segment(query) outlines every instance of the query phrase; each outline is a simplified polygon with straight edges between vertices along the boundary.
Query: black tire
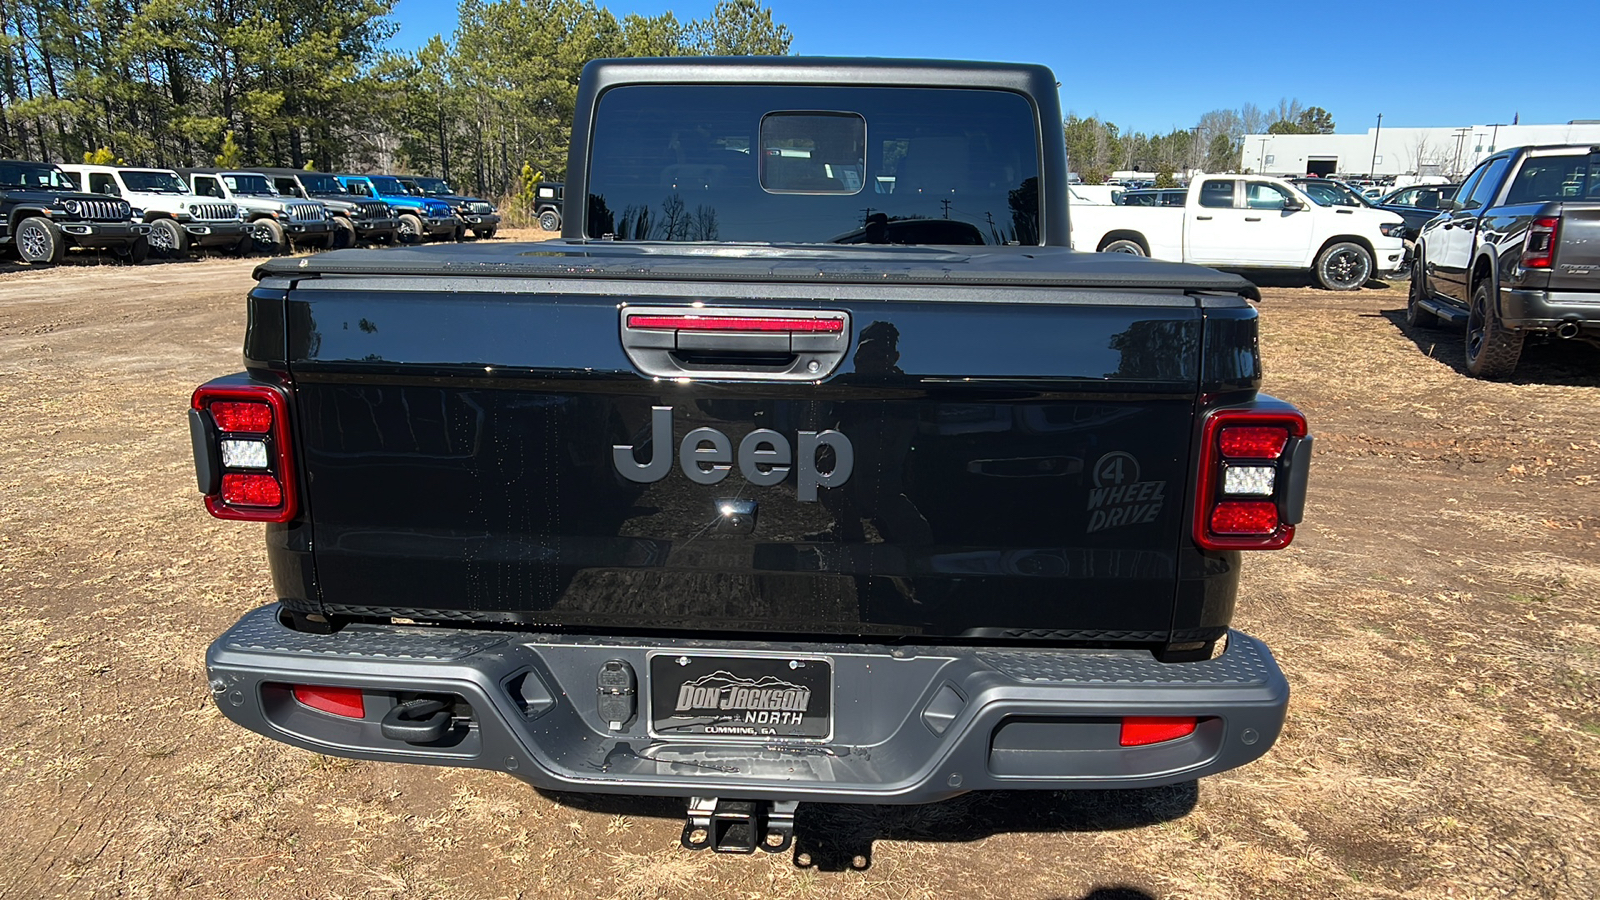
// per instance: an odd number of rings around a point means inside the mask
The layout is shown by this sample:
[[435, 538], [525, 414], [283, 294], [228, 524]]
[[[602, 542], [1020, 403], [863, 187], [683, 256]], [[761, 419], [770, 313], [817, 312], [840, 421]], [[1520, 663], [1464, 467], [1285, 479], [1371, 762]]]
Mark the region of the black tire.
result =
[[1490, 280], [1485, 278], [1474, 290], [1470, 307], [1465, 342], [1466, 367], [1469, 373], [1475, 377], [1486, 379], [1504, 378], [1512, 374], [1518, 365], [1526, 334], [1506, 328], [1499, 318]]
[[452, 238], [454, 242], [462, 242], [466, 240], [467, 229], [463, 225], [458, 225], [453, 233]]
[[289, 251], [289, 241], [281, 224], [270, 218], [263, 218], [254, 221], [254, 237], [256, 248], [271, 255], [279, 255]]
[[251, 254], [255, 249], [255, 239], [252, 233], [247, 233], [242, 235], [231, 251], [234, 255], [242, 257]]
[[1373, 272], [1373, 263], [1371, 255], [1362, 245], [1354, 242], [1340, 242], [1328, 246], [1318, 255], [1314, 268], [1316, 279], [1324, 288], [1333, 291], [1357, 291], [1370, 280]]
[[14, 241], [22, 260], [35, 265], [55, 265], [61, 263], [65, 253], [65, 240], [57, 225], [42, 217], [24, 218], [16, 227]]
[[1429, 292], [1426, 286], [1426, 277], [1420, 252], [1414, 258], [1411, 266], [1409, 290], [1405, 314], [1406, 321], [1411, 326], [1421, 328], [1433, 328], [1439, 326], [1439, 318], [1433, 313], [1421, 307], [1421, 301], [1428, 297]]
[[1136, 241], [1129, 239], [1120, 239], [1107, 243], [1099, 252], [1114, 253], [1121, 253], [1143, 257], [1148, 255], [1143, 246]]
[[475, 232], [475, 236], [479, 239], [485, 240], [494, 238], [497, 232], [497, 227], [491, 227]]
[[352, 222], [343, 216], [334, 217], [335, 229], [330, 247], [337, 249], [344, 249], [354, 247], [357, 242], [357, 230]]
[[328, 233], [296, 241], [296, 249], [326, 250], [334, 247], [339, 234], [335, 230]]
[[559, 212], [553, 209], [546, 209], [539, 214], [539, 223], [542, 229], [549, 231], [559, 231], [561, 228], [562, 220]]
[[117, 248], [114, 252], [119, 258], [132, 265], [138, 265], [144, 263], [149, 257], [151, 250], [148, 240], [145, 236], [141, 236], [125, 247]]
[[178, 259], [186, 256], [188, 249], [187, 233], [176, 221], [166, 218], [157, 218], [150, 223], [151, 227], [147, 240], [152, 254], [161, 259]]
[[396, 235], [396, 240], [403, 244], [421, 244], [425, 239], [422, 220], [414, 214], [406, 213], [399, 216], [399, 228]]

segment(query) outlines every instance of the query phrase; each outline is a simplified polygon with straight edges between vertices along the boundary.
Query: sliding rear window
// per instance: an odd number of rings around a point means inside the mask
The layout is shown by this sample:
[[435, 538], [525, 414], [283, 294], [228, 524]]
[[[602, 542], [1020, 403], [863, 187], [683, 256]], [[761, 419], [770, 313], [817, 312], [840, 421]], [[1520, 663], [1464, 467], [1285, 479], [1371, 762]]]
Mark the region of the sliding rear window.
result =
[[1504, 201], [1509, 205], [1538, 202], [1583, 201], [1600, 200], [1600, 153], [1553, 156], [1536, 156], [1525, 160]]
[[717, 241], [990, 245], [1039, 243], [1038, 181], [1040, 164], [1035, 112], [1026, 97], [1005, 91], [968, 89], [703, 85], [631, 85], [606, 91], [597, 110], [589, 164], [590, 197], [586, 229], [588, 237], [635, 241]]

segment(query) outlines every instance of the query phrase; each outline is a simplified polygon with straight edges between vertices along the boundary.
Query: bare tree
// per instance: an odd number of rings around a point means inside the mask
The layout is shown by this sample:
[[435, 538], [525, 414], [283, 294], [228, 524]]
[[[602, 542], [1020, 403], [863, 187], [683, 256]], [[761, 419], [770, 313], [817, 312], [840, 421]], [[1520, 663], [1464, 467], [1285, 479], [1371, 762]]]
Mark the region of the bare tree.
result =
[[1238, 112], [1241, 124], [1242, 134], [1257, 134], [1264, 133], [1265, 129], [1270, 123], [1267, 119], [1266, 113], [1253, 103], [1245, 103], [1240, 108]]

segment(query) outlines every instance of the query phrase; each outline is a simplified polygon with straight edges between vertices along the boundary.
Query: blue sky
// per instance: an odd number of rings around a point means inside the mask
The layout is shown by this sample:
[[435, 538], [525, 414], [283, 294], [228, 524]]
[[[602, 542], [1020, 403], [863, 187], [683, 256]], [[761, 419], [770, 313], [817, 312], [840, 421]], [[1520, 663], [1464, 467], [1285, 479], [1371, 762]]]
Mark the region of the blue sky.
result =
[[[1284, 96], [1328, 109], [1341, 132], [1364, 132], [1382, 112], [1385, 126], [1436, 126], [1507, 122], [1518, 113], [1524, 125], [1600, 118], [1600, 90], [1594, 62], [1600, 19], [1593, 4], [1564, 0], [1529, 5], [1462, 0], [1435, 2], [1240, 3], [1217, 9], [1208, 3], [1145, 0], [1137, 3], [1010, 2], [767, 0], [777, 18], [794, 32], [793, 52], [811, 55], [957, 58], [1044, 63], [1057, 73], [1063, 109], [1085, 116], [1097, 113], [1126, 130], [1161, 131], [1192, 125], [1203, 111], [1251, 102], [1268, 109]], [[438, 32], [448, 37], [455, 27], [455, 3], [450, 0], [398, 0], [396, 47], [414, 48]], [[631, 12], [653, 15], [672, 9], [681, 21], [706, 16], [715, 0], [600, 2], [620, 18]], [[1512, 53], [1491, 48], [1496, 39], [1516, 48]]]

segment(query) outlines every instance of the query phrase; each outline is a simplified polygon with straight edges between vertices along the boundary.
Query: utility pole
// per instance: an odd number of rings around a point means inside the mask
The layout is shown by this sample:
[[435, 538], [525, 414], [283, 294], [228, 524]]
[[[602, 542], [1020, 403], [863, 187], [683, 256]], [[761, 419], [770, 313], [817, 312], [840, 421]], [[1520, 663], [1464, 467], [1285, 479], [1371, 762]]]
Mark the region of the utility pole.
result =
[[1460, 174], [1460, 158], [1465, 137], [1472, 132], [1469, 127], [1455, 129], [1456, 147], [1456, 151], [1453, 166], [1452, 174]]
[[949, 219], [949, 214], [951, 203], [950, 199], [947, 198], [940, 201], [943, 209], [943, 219]]
[[1493, 153], [1497, 145], [1497, 140], [1498, 128], [1503, 126], [1507, 123], [1490, 123], [1493, 130], [1490, 143], [1488, 148], [1490, 153]]
[[1375, 177], [1375, 170], [1379, 136], [1381, 135], [1381, 125], [1383, 114], [1379, 113], [1377, 116], [1377, 127], [1375, 131], [1372, 161], [1369, 167], [1369, 178]]
[[1257, 174], [1265, 174], [1266, 158], [1265, 149], [1268, 139], [1264, 137], [1260, 139], [1261, 145], [1258, 162], [1258, 169]]

